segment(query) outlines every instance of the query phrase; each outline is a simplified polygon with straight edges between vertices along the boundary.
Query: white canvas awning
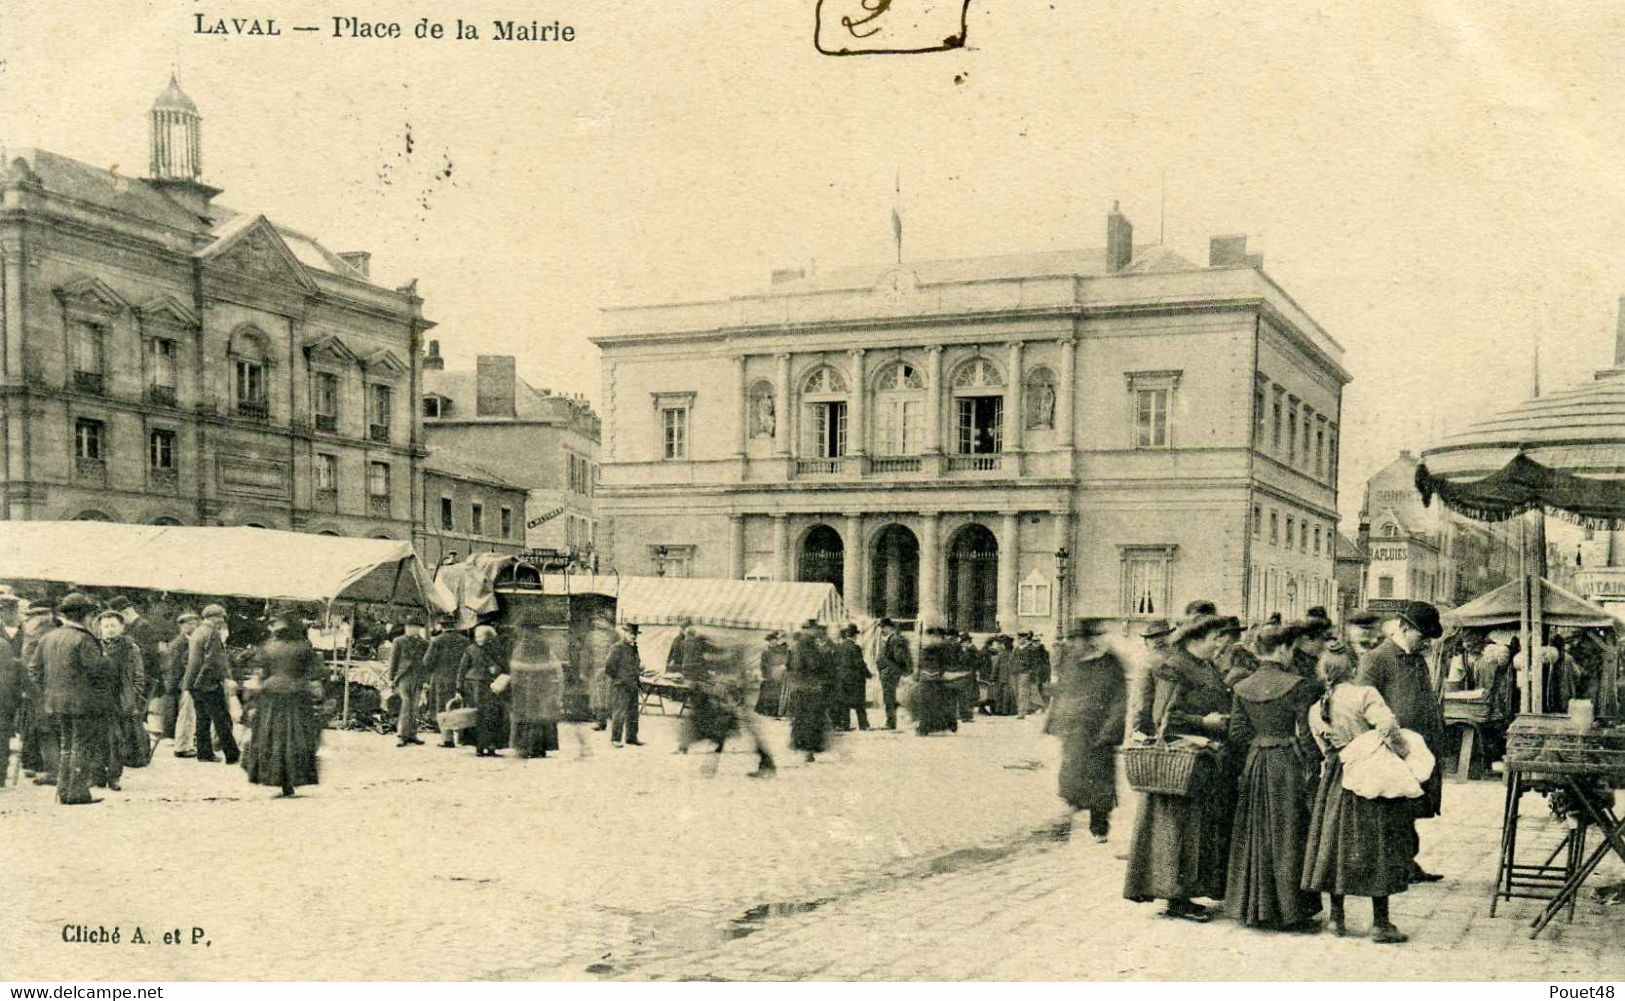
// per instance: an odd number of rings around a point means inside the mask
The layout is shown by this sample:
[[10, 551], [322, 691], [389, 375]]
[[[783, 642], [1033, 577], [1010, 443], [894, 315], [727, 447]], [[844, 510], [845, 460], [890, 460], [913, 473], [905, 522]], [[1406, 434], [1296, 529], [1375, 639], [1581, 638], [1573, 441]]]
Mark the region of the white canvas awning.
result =
[[442, 589], [436, 587], [409, 542], [327, 536], [242, 527], [157, 526], [83, 521], [61, 522], [0, 521], [0, 579], [52, 581], [85, 586], [138, 588], [164, 592], [295, 601], [325, 602], [337, 599], [398, 604], [448, 611], [452, 604]]
[[847, 622], [844, 602], [832, 584], [821, 582], [795, 582], [630, 576], [619, 579], [618, 610], [621, 620], [642, 625], [671, 624], [686, 616], [697, 624], [748, 629], [792, 629], [811, 619], [833, 626]]

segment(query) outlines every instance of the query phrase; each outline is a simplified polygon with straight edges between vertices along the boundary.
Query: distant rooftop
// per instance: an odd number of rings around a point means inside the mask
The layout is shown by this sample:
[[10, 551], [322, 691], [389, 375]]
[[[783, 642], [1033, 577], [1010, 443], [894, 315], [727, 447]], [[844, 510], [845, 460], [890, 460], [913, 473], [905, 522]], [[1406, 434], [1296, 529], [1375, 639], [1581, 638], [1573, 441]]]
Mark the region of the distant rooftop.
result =
[[801, 269], [785, 269], [774, 273], [773, 291], [794, 292], [873, 288], [879, 276], [899, 267], [914, 274], [921, 284], [1057, 276], [1098, 276], [1110, 274], [1140, 274], [1194, 270], [1202, 267], [1174, 251], [1158, 244], [1136, 248], [1130, 264], [1115, 273], [1109, 266], [1106, 248], [1068, 250], [905, 262], [901, 265], [887, 264], [848, 266], [807, 274]]

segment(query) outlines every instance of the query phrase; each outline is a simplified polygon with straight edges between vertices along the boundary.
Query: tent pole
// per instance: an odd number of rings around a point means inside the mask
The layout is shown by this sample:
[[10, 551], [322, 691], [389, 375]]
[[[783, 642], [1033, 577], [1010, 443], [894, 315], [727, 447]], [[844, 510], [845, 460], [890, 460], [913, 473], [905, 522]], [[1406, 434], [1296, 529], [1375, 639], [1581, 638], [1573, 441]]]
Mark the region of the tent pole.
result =
[[1531, 706], [1533, 666], [1536, 660], [1532, 649], [1531, 636], [1530, 562], [1528, 548], [1528, 518], [1521, 518], [1519, 524], [1519, 557], [1520, 645], [1525, 663], [1519, 678], [1520, 696], [1519, 711], [1525, 713], [1532, 711]]
[[354, 632], [354, 607], [353, 603], [348, 613], [349, 629], [347, 633], [344, 657], [341, 666], [341, 678], [343, 687], [342, 708], [342, 724], [341, 729], [351, 729], [349, 713], [350, 697], [348, 671], [352, 655]]

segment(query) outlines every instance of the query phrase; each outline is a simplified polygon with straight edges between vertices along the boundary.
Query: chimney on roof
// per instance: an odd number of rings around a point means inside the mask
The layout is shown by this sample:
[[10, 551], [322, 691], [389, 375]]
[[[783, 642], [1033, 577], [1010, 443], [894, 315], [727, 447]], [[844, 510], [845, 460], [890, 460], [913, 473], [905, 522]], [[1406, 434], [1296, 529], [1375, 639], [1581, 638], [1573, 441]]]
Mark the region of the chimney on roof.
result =
[[1243, 235], [1221, 235], [1210, 238], [1209, 267], [1219, 268], [1226, 267], [1261, 266], [1262, 258], [1258, 255], [1256, 263], [1247, 253], [1247, 237]]
[[1133, 257], [1133, 227], [1127, 218], [1120, 213], [1118, 201], [1114, 201], [1112, 209], [1107, 218], [1107, 267], [1109, 272], [1119, 272], [1128, 267]]
[[444, 360], [440, 353], [438, 339], [431, 339], [428, 343], [427, 354], [422, 365], [423, 371], [444, 371]]
[[348, 252], [340, 252], [337, 256], [361, 275], [365, 279], [370, 278], [370, 252], [362, 251], [352, 251]]
[[483, 417], [515, 417], [515, 358], [511, 356], [480, 355], [477, 359], [476, 386], [476, 415]]

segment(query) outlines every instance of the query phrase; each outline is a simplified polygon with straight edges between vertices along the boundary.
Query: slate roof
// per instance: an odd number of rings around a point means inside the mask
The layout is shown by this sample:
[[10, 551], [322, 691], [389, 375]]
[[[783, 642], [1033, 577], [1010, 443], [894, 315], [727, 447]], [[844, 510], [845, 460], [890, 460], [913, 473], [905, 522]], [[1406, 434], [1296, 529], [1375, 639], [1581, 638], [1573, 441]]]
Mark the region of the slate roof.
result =
[[438, 473], [472, 481], [483, 482], [518, 491], [523, 491], [527, 489], [480, 465], [457, 456], [445, 450], [432, 451], [425, 459], [423, 467], [425, 472]]

